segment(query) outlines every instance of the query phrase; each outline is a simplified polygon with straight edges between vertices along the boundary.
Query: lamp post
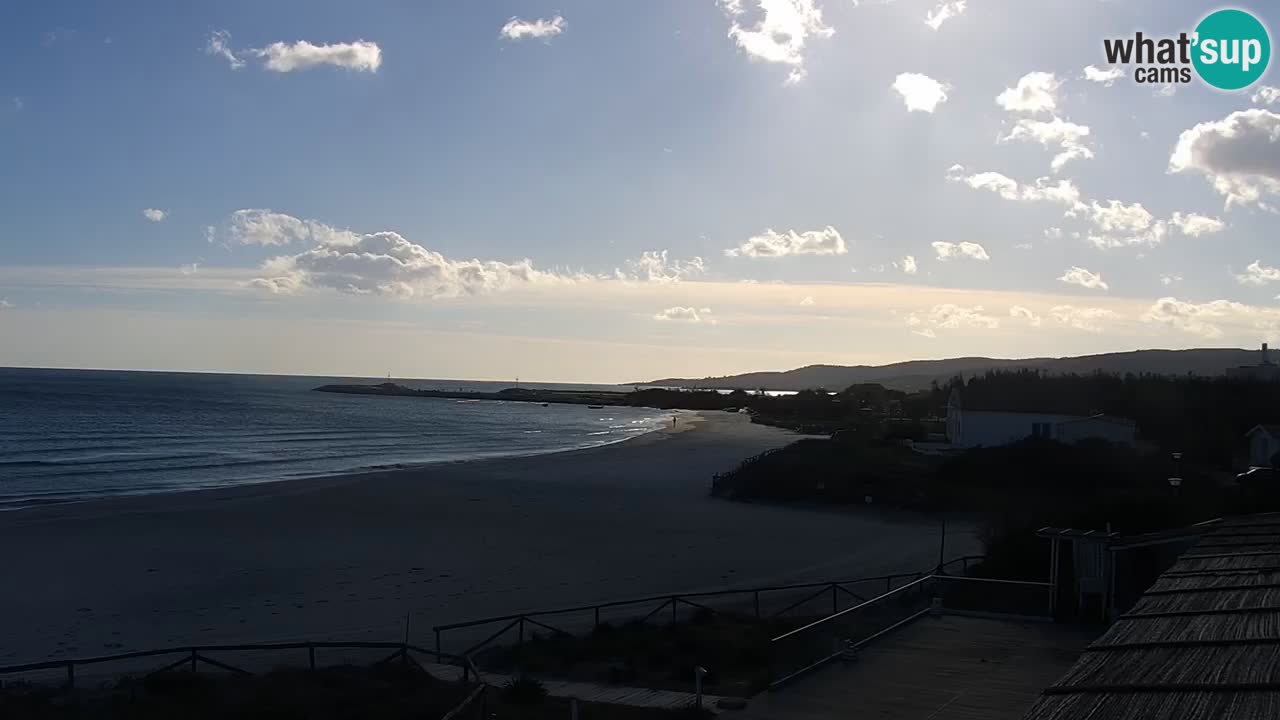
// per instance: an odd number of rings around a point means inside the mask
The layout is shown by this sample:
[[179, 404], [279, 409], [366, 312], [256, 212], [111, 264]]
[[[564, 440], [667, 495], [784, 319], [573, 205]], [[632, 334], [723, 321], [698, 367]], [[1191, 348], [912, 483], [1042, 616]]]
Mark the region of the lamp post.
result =
[[1175, 498], [1179, 495], [1180, 488], [1183, 482], [1182, 463], [1183, 452], [1174, 452], [1170, 455], [1175, 463], [1176, 471], [1176, 475], [1167, 479]]

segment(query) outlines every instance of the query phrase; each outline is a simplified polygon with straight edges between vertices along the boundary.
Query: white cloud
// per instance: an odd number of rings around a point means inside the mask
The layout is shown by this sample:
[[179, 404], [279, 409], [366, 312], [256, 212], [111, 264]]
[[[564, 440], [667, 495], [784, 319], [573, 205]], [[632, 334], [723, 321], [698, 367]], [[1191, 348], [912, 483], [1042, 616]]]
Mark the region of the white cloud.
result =
[[733, 20], [727, 35], [745, 52], [754, 59], [791, 66], [787, 81], [793, 83], [802, 80], [805, 74], [804, 61], [804, 50], [809, 37], [829, 37], [834, 34], [834, 29], [824, 24], [817, 0], [756, 0], [755, 23], [742, 24], [748, 12], [743, 6], [748, 0], [719, 0], [719, 4]]
[[663, 321], [686, 322], [692, 323], [713, 322], [709, 316], [711, 312], [710, 308], [696, 308], [692, 307], [674, 306], [658, 312], [653, 316], [655, 320]]
[[1197, 171], [1202, 173], [1225, 198], [1227, 208], [1236, 205], [1254, 205], [1264, 209], [1273, 209], [1264, 198], [1268, 196], [1280, 196], [1280, 114], [1268, 110], [1256, 108], [1232, 113], [1222, 120], [1202, 123], [1182, 132], [1171, 156], [1169, 166], [1170, 172]]
[[540, 39], [553, 37], [562, 33], [566, 28], [566, 21], [562, 16], [557, 15], [549, 19], [524, 20], [514, 16], [500, 29], [500, 36], [512, 40], [520, 40], [526, 37]]
[[1217, 300], [1199, 304], [1179, 300], [1173, 297], [1159, 298], [1140, 318], [1142, 322], [1170, 327], [1192, 334], [1207, 338], [1217, 338], [1223, 335], [1222, 325], [1232, 325], [1253, 333], [1275, 333], [1280, 326], [1280, 310], [1273, 308], [1262, 308], [1226, 300]]
[[1070, 305], [1060, 305], [1050, 308], [1049, 315], [1056, 323], [1076, 329], [1095, 333], [1103, 331], [1103, 321], [1112, 321], [1121, 318], [1118, 314], [1108, 309], [1092, 307], [1077, 307]]
[[221, 237], [228, 244], [251, 245], [286, 245], [297, 242], [353, 245], [360, 240], [359, 234], [346, 230], [340, 230], [313, 220], [304, 220], [268, 209], [244, 209], [233, 212], [224, 229], [220, 231], [212, 227], [205, 233], [211, 243]]
[[262, 266], [262, 276], [253, 280], [250, 285], [278, 293], [291, 293], [307, 288], [330, 289], [357, 295], [380, 295], [407, 298], [439, 298], [486, 294], [522, 285], [570, 282], [578, 278], [534, 269], [528, 259], [511, 263], [477, 260], [454, 260], [409, 241], [393, 231], [361, 235], [353, 242], [324, 242], [299, 254], [274, 257]]
[[0, 299], [0, 309], [11, 309], [15, 305], [6, 299]]
[[904, 274], [912, 275], [916, 275], [918, 271], [918, 268], [916, 260], [913, 255], [907, 255], [901, 260], [901, 264], [900, 266]]
[[631, 281], [667, 283], [677, 282], [683, 279], [704, 274], [707, 269], [702, 258], [696, 256], [688, 260], [677, 260], [669, 259], [667, 250], [659, 251], [644, 251], [639, 258], [626, 260], [626, 269], [615, 269], [614, 275], [618, 280]]
[[1014, 305], [1010, 308], [1009, 313], [1010, 317], [1025, 319], [1032, 327], [1039, 327], [1042, 323], [1042, 318], [1031, 310], [1023, 306]]
[[142, 210], [142, 214], [149, 222], [159, 223], [166, 219], [167, 215], [166, 211], [160, 209], [150, 208]]
[[300, 41], [290, 44], [275, 42], [263, 48], [249, 51], [256, 56], [265, 60], [264, 67], [274, 72], [287, 73], [296, 70], [303, 70], [323, 65], [329, 65], [359, 72], [376, 72], [382, 64], [381, 49], [376, 43], [361, 40], [354, 42], [317, 45], [307, 41]]
[[1222, 231], [1225, 227], [1225, 223], [1220, 219], [1193, 213], [1184, 214], [1180, 212], [1174, 212], [1168, 223], [1185, 235], [1195, 237], [1205, 234], [1210, 234]]
[[1046, 239], [1053, 240], [1060, 240], [1063, 236], [1063, 230], [1058, 227], [1049, 227], [1044, 230], [1043, 234]]
[[895, 79], [892, 88], [901, 95], [906, 107], [910, 111], [923, 111], [932, 114], [938, 105], [946, 101], [948, 86], [923, 74], [913, 73], [901, 73]]
[[811, 296], [806, 296], [800, 300], [799, 303], [800, 306], [812, 306], [816, 305], [816, 300]]
[[1165, 98], [1174, 96], [1177, 91], [1177, 86], [1171, 83], [1167, 83], [1162, 85], [1152, 92], [1156, 96]]
[[1102, 279], [1100, 274], [1092, 272], [1084, 268], [1076, 266], [1072, 266], [1061, 276], [1057, 279], [1062, 282], [1069, 284], [1074, 284], [1089, 289], [1097, 289], [1108, 290], [1108, 285]]
[[970, 259], [984, 261], [991, 259], [982, 244], [967, 241], [956, 243], [937, 241], [931, 243], [938, 260], [945, 261], [956, 259]]
[[1092, 65], [1084, 67], [1084, 78], [1092, 82], [1099, 83], [1109, 87], [1118, 79], [1124, 76], [1124, 70], [1114, 66], [1104, 70]]
[[985, 314], [983, 306], [965, 307], [950, 303], [936, 304], [927, 312], [911, 313], [907, 318], [907, 324], [914, 333], [927, 337], [935, 337], [937, 329], [957, 329], [963, 327], [994, 329], [999, 327], [999, 319]]
[[1093, 157], [1092, 151], [1084, 144], [1084, 140], [1090, 133], [1089, 127], [1065, 121], [1055, 115], [1050, 121], [1043, 121], [1026, 118], [1020, 118], [1009, 134], [1002, 139], [1006, 141], [1019, 140], [1029, 140], [1037, 142], [1046, 147], [1057, 145], [1061, 150], [1052, 160], [1051, 167], [1054, 172], [1060, 171], [1065, 164], [1075, 159], [1089, 159]]
[[1059, 180], [1055, 182], [1046, 177], [1039, 178], [1031, 185], [1021, 185], [1016, 181], [1000, 173], [988, 171], [967, 175], [963, 175], [964, 166], [954, 165], [948, 171], [948, 178], [954, 181], [963, 183], [974, 189], [981, 189], [993, 192], [1008, 200], [1035, 201], [1045, 201], [1061, 203], [1073, 208], [1080, 206], [1080, 192], [1070, 180]]
[[1097, 247], [1104, 249], [1140, 245], [1157, 245], [1163, 241], [1167, 230], [1165, 223], [1156, 219], [1141, 203], [1126, 204], [1117, 200], [1110, 200], [1104, 205], [1093, 200], [1088, 206], [1082, 204], [1075, 209], [1084, 213], [1091, 219], [1094, 226], [1101, 234], [1090, 234], [1088, 240]]
[[951, 18], [956, 17], [963, 13], [966, 9], [967, 5], [967, 0], [943, 0], [932, 10], [927, 13], [924, 23], [936, 31], [941, 25]]
[[1056, 93], [1060, 83], [1054, 74], [1046, 72], [1031, 72], [1020, 78], [1014, 88], [1007, 88], [995, 98], [998, 105], [1011, 112], [1028, 113], [1050, 112], [1056, 108]]
[[244, 68], [245, 62], [230, 49], [230, 34], [226, 29], [213, 31], [207, 41], [204, 51], [208, 55], [225, 58], [233, 70]]
[[1176, 273], [1172, 273], [1170, 274], [1165, 274], [1160, 276], [1160, 281], [1162, 285], [1169, 286], [1175, 283], [1183, 281], [1183, 275]]
[[1280, 103], [1280, 87], [1264, 86], [1260, 86], [1251, 99], [1253, 103], [1274, 104]]
[[242, 69], [246, 63], [245, 57], [255, 57], [262, 60], [264, 69], [281, 73], [303, 70], [323, 65], [328, 65], [361, 72], [376, 72], [382, 64], [381, 49], [376, 43], [362, 40], [347, 43], [317, 44], [304, 40], [291, 43], [279, 42], [272, 43], [262, 48], [249, 48], [237, 52], [230, 47], [230, 35], [225, 29], [212, 32], [204, 49], [207, 54], [226, 59], [232, 69]]
[[1242, 284], [1253, 285], [1261, 285], [1280, 280], [1280, 268], [1262, 265], [1259, 261], [1256, 260], [1248, 266], [1243, 274], [1238, 274], [1235, 276], [1237, 281]]
[[791, 230], [783, 234], [767, 228], [762, 234], [751, 237], [738, 247], [727, 249], [725, 255], [731, 257], [770, 258], [791, 255], [842, 255], [848, 252], [844, 239], [834, 227], [828, 226], [822, 230], [808, 231], [801, 233]]

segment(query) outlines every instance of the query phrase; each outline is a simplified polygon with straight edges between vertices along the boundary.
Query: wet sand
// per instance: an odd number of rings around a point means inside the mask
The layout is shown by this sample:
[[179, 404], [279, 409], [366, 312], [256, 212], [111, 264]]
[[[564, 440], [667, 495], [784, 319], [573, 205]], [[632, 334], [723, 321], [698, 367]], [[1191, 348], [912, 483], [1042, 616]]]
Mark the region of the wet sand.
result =
[[[430, 645], [430, 625], [508, 613], [652, 595], [807, 580], [838, 579], [924, 569], [938, 560], [938, 524], [933, 519], [872, 509], [821, 510], [734, 503], [707, 496], [711, 476], [754, 454], [795, 440], [793, 433], [751, 424], [743, 415], [681, 413], [678, 426], [606, 447], [526, 458], [474, 461], [368, 474], [79, 503], [0, 513], [4, 590], [0, 594], [0, 664], [96, 655], [173, 645], [296, 640], [395, 640], [403, 638], [409, 613], [411, 640]], [[947, 541], [947, 557], [976, 553], [978, 545], [966, 529], [953, 527]]]

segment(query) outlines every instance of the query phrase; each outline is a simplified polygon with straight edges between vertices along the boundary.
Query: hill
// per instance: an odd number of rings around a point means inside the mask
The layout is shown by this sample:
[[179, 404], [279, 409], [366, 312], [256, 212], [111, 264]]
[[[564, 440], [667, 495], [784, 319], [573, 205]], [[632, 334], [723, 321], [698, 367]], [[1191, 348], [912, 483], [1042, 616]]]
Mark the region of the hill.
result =
[[686, 378], [664, 378], [636, 385], [686, 388], [799, 390], [816, 388], [841, 389], [857, 383], [875, 382], [893, 389], [908, 391], [927, 389], [932, 381], [942, 382], [958, 374], [967, 376], [997, 369], [1036, 369], [1052, 374], [1105, 372], [1113, 374], [1144, 373], [1167, 375], [1193, 374], [1203, 376], [1223, 375], [1227, 368], [1257, 364], [1260, 357], [1257, 350], [1225, 349], [1160, 350], [1156, 349], [1059, 358], [1037, 358], [1009, 359], [978, 357], [909, 361], [877, 366], [812, 365], [787, 371], [749, 373], [737, 375], [696, 379]]

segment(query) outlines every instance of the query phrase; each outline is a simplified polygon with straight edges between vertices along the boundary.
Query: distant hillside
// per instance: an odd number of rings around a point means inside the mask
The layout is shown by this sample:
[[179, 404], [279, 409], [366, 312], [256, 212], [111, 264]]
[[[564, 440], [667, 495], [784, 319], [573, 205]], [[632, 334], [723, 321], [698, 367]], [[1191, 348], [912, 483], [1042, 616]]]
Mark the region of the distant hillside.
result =
[[1149, 350], [1060, 358], [1003, 359], [979, 357], [910, 361], [879, 366], [857, 366], [815, 365], [782, 372], [761, 372], [698, 379], [668, 378], [635, 384], [687, 388], [800, 390], [817, 388], [842, 389], [855, 383], [876, 382], [890, 388], [908, 391], [928, 388], [932, 380], [942, 382], [957, 374], [972, 375], [994, 369], [1033, 368], [1056, 374], [1105, 372], [1114, 374], [1149, 373], [1169, 375], [1190, 374], [1209, 376], [1224, 374], [1227, 368], [1259, 363], [1258, 350], [1228, 349], [1192, 349], [1188, 350]]

